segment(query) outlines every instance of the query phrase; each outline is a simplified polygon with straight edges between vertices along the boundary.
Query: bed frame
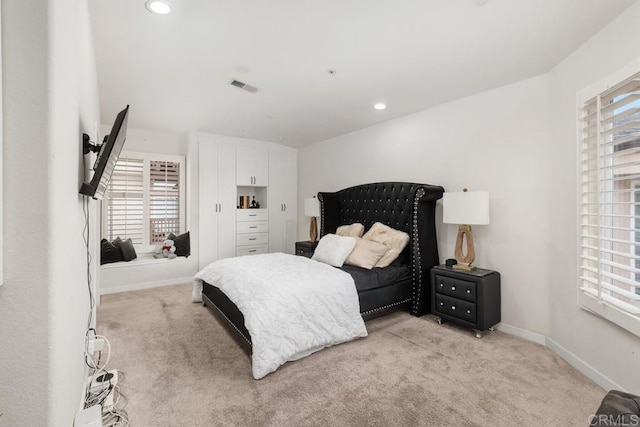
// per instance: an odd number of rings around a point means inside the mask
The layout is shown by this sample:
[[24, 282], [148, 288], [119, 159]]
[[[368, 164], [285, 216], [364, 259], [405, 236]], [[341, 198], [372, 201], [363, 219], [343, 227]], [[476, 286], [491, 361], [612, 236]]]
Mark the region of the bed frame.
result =
[[[358, 222], [363, 224], [366, 231], [377, 221], [409, 234], [410, 242], [398, 258], [399, 262], [410, 266], [411, 272], [410, 283], [403, 282], [359, 293], [362, 317], [366, 320], [400, 309], [408, 309], [415, 317], [429, 313], [430, 307], [428, 283], [430, 269], [439, 263], [435, 224], [435, 211], [436, 201], [441, 198], [444, 191], [443, 187], [423, 184], [400, 182], [383, 182], [355, 186], [331, 193], [327, 192], [318, 193], [321, 209], [321, 236], [335, 232], [338, 226]], [[243, 346], [250, 351], [251, 345], [251, 337], [244, 325], [244, 317], [235, 304], [228, 299], [217, 287], [203, 282], [203, 304], [209, 308], [213, 314], [225, 320], [226, 325]]]

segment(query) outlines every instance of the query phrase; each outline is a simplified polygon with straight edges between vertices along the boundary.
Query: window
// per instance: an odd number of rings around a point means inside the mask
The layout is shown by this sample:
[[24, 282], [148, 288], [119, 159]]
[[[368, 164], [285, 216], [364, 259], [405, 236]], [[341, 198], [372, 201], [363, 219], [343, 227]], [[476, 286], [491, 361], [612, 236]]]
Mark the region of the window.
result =
[[579, 301], [583, 307], [612, 321], [640, 336], [640, 72], [628, 78], [594, 93], [594, 89], [583, 92], [580, 102], [580, 133], [579, 252]]
[[184, 229], [184, 208], [185, 204], [184, 177], [184, 157], [141, 153], [131, 153], [123, 152], [117, 162], [106, 192], [103, 204], [103, 236], [110, 241], [119, 236], [123, 239], [130, 238], [139, 252], [150, 252], [163, 243], [168, 233], [180, 234]]

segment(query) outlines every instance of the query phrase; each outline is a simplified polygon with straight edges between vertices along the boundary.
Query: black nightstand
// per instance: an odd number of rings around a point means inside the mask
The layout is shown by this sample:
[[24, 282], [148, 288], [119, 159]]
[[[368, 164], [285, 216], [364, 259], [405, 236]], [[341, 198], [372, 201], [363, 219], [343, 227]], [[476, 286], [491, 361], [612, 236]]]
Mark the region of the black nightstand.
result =
[[493, 331], [493, 326], [501, 321], [501, 314], [500, 274], [495, 271], [477, 268], [471, 271], [458, 270], [442, 265], [434, 267], [431, 271], [431, 313], [439, 318], [439, 322], [448, 321], [472, 328], [475, 332], [477, 338], [481, 338], [484, 331], [489, 330]]
[[308, 258], [312, 257], [317, 246], [319, 242], [305, 241], [300, 241], [295, 243], [295, 254], [298, 255], [304, 256]]

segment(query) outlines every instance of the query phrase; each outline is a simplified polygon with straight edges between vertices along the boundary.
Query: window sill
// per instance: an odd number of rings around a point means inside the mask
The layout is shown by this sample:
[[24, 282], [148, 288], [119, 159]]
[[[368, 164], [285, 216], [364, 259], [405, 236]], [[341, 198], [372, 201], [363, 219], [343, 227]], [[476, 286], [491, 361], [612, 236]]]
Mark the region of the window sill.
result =
[[640, 319], [637, 317], [622, 311], [615, 307], [605, 302], [598, 301], [597, 298], [587, 292], [579, 291], [579, 306], [583, 309], [607, 320], [615, 324], [640, 337]]
[[138, 257], [136, 259], [126, 262], [124, 261], [106, 264], [100, 266], [101, 269], [112, 269], [132, 267], [138, 266], [158, 264], [169, 263], [180, 263], [185, 262], [190, 259], [190, 258], [180, 256], [176, 258], [172, 259], [166, 258], [159, 258], [157, 259], [153, 257], [153, 254], [149, 253], [145, 253], [143, 254], [138, 254]]

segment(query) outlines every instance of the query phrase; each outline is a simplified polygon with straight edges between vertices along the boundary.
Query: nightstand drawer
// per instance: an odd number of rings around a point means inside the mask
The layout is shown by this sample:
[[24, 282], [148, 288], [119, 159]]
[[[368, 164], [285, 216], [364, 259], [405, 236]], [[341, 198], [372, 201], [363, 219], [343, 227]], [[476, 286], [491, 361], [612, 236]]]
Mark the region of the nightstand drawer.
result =
[[297, 255], [304, 256], [310, 258], [312, 257], [317, 246], [318, 242], [304, 241], [300, 242], [296, 242], [295, 247], [295, 254]]
[[437, 313], [441, 313], [447, 315], [472, 323], [476, 324], [476, 304], [439, 294], [436, 294], [435, 308]]
[[440, 275], [436, 274], [435, 279], [435, 290], [437, 294], [442, 294], [476, 303], [476, 283]]

